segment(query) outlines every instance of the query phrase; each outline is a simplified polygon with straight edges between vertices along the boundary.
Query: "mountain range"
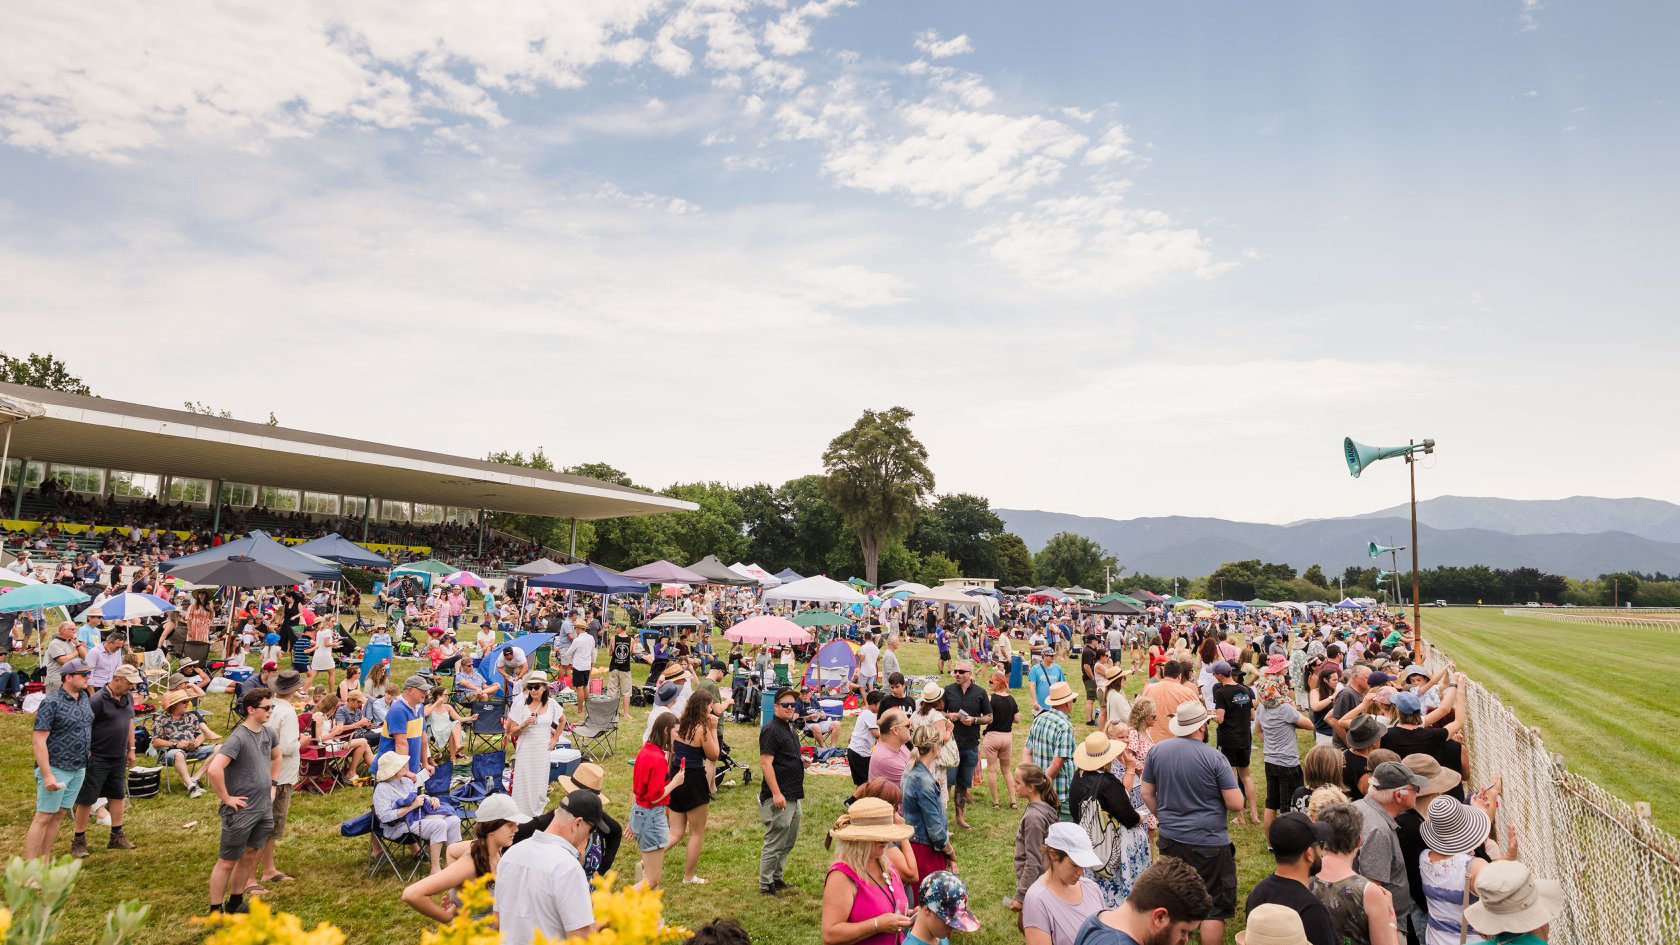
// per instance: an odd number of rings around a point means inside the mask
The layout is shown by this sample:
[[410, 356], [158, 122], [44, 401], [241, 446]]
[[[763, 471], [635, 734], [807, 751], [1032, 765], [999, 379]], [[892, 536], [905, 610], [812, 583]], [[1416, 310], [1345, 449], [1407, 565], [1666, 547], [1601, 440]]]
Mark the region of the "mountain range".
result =
[[[1484, 564], [1496, 568], [1532, 567], [1578, 579], [1615, 571], [1680, 572], [1680, 505], [1646, 498], [1575, 497], [1553, 500], [1520, 500], [1486, 497], [1442, 496], [1418, 504], [1420, 566]], [[1365, 550], [1368, 541], [1410, 545], [1409, 507], [1400, 506], [1356, 516], [1302, 521], [1283, 525], [1238, 522], [1214, 518], [1174, 516], [1120, 520], [1035, 510], [993, 509], [1034, 552], [1057, 532], [1070, 531], [1094, 539], [1133, 573], [1195, 576], [1209, 573], [1225, 562], [1250, 559], [1287, 563], [1301, 570], [1318, 563], [1331, 576], [1350, 566], [1373, 566]], [[1409, 552], [1401, 553], [1400, 567], [1409, 568]]]

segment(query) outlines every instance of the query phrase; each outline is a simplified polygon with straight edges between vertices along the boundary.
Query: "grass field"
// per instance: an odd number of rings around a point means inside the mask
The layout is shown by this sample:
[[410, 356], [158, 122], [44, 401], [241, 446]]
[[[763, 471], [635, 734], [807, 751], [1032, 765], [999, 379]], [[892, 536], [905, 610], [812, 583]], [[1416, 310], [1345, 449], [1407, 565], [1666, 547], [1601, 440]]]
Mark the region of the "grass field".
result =
[[1526, 724], [1539, 728], [1550, 750], [1563, 754], [1567, 766], [1625, 799], [1651, 801], [1654, 821], [1671, 833], [1680, 834], [1680, 705], [1680, 694], [1673, 685], [1672, 668], [1680, 662], [1680, 634], [1665, 629], [1580, 624], [1537, 617], [1507, 616], [1498, 610], [1445, 609], [1424, 611], [1425, 638], [1448, 653], [1462, 669], [1503, 700]]
[[[809, 776], [800, 838], [786, 873], [796, 888], [775, 899], [759, 895], [756, 877], [763, 830], [757, 818], [758, 775], [752, 786], [725, 788], [711, 805], [705, 847], [698, 871], [710, 884], [666, 886], [667, 921], [693, 926], [720, 916], [740, 919], [760, 945], [816, 941], [822, 877], [831, 859], [821, 840], [853, 788], [848, 777]], [[140, 847], [133, 851], [105, 851], [106, 829], [90, 826], [88, 859], [64, 928], [86, 932], [100, 927], [104, 911], [120, 900], [136, 898], [152, 905], [140, 942], [157, 945], [200, 942], [204, 932], [187, 921], [206, 909], [206, 882], [219, 835], [213, 796], [192, 800], [179, 792], [137, 802], [128, 818], [127, 833]], [[399, 903], [399, 885], [388, 876], [372, 881], [364, 876], [365, 839], [341, 839], [337, 825], [365, 811], [370, 792], [359, 788], [323, 797], [304, 795], [294, 800], [290, 832], [280, 847], [280, 867], [298, 879], [273, 890], [272, 905], [300, 916], [307, 926], [328, 920], [343, 928], [350, 943], [416, 943], [429, 922]], [[1016, 943], [1021, 939], [1003, 899], [1013, 891], [1012, 852], [1020, 811], [995, 810], [984, 799], [969, 810], [975, 831], [955, 833], [960, 872], [971, 887], [971, 904], [984, 928], [962, 940], [978, 943]], [[0, 784], [0, 848], [20, 852], [33, 804], [28, 715], [0, 715]], [[630, 767], [646, 711], [637, 707], [622, 725], [621, 753], [606, 765], [612, 813], [627, 823]], [[1260, 827], [1236, 828], [1240, 890], [1244, 893], [1271, 869]], [[756, 728], [729, 724], [724, 735], [738, 755], [756, 761]], [[915, 642], [900, 649], [906, 672], [927, 673], [934, 669], [932, 648]], [[206, 717], [224, 734], [225, 698], [211, 697]], [[633, 879], [634, 847], [628, 840], [619, 860], [622, 883]], [[680, 878], [680, 850], [667, 857], [667, 878]], [[1022, 758], [1026, 725], [1016, 726], [1016, 758]], [[68, 823], [55, 851], [68, 852]], [[1077, 679], [1077, 665], [1065, 662], [1070, 679]], [[1240, 928], [1240, 919], [1228, 928], [1227, 939]]]

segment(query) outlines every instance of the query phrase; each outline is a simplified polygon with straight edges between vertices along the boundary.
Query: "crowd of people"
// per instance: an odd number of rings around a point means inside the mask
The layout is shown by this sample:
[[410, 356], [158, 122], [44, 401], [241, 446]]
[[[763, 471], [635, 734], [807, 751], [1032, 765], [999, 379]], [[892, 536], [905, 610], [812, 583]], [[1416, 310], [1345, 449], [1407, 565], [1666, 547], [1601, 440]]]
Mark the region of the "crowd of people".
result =
[[[147, 650], [95, 617], [58, 626], [44, 648], [43, 694], [35, 711], [36, 812], [25, 852], [47, 856], [71, 812], [73, 854], [86, 857], [91, 819], [109, 824], [108, 848], [136, 846], [123, 829], [127, 771], [146, 748], [196, 796], [216, 795], [222, 838], [208, 882], [209, 909], [235, 913], [288, 877], [279, 863], [302, 750], [322, 744], [344, 752], [343, 781], [372, 787], [373, 830], [422, 842], [431, 870], [404, 890], [403, 901], [438, 921], [453, 917], [464, 882], [491, 873], [504, 942], [583, 935], [594, 929], [588, 879], [612, 869], [625, 839], [636, 844], [635, 881], [660, 889], [668, 851], [683, 851], [678, 883], [700, 885], [709, 807], [732, 760], [723, 722], [758, 720], [757, 693], [771, 692], [771, 719], [758, 728], [759, 893], [775, 898], [799, 881], [787, 869], [804, 830], [807, 769], [819, 753], [843, 758], [856, 788], [844, 813], [823, 831], [834, 861], [821, 884], [823, 942], [934, 945], [976, 928], [961, 863], [1002, 853], [970, 828], [974, 804], [1020, 811], [1008, 899], [1022, 937], [1033, 945], [1133, 945], [1222, 938], [1241, 908], [1250, 943], [1542, 942], [1561, 907], [1555, 885], [1533, 875], [1493, 832], [1501, 781], [1465, 790], [1464, 685], [1450, 664], [1424, 669], [1406, 621], [1390, 615], [1176, 614], [1115, 619], [1009, 598], [993, 617], [886, 610], [842, 628], [860, 654], [840, 693], [858, 706], [848, 731], [818, 704], [826, 693], [772, 671], [794, 654], [767, 647], [718, 655], [709, 631], [766, 610], [754, 591], [703, 587], [675, 599], [612, 612], [576, 607], [560, 595], [468, 600], [442, 585], [389, 587], [367, 645], [411, 642], [424, 670], [395, 683], [384, 666], [334, 677], [359, 644], [311, 587], [238, 599], [219, 663], [252, 671], [236, 684], [185, 653], [190, 644], [209, 645], [213, 601], [186, 596]], [[610, 816], [603, 769], [587, 762], [562, 781], [563, 797], [550, 805], [550, 753], [583, 719], [594, 677], [622, 712], [646, 700], [650, 710], [633, 765], [627, 824]], [[500, 701], [512, 772], [506, 788], [480, 800], [470, 833], [448, 799], [423, 790], [439, 764], [457, 760], [476, 705]], [[1232, 823], [1261, 826], [1274, 870], [1250, 889], [1239, 891]], [[552, 633], [553, 679], [517, 646], [504, 646], [489, 673], [479, 663], [511, 635]], [[198, 706], [206, 693], [223, 689], [237, 702], [236, 725], [219, 734]], [[951, 679], [906, 674], [901, 648], [922, 638]], [[695, 629], [647, 635], [632, 630], [661, 607], [697, 615]], [[136, 696], [158, 704], [146, 747], [136, 738]], [[1058, 661], [1077, 650], [1078, 681]], [[1125, 687], [1133, 675], [1147, 680], [1135, 697]]]

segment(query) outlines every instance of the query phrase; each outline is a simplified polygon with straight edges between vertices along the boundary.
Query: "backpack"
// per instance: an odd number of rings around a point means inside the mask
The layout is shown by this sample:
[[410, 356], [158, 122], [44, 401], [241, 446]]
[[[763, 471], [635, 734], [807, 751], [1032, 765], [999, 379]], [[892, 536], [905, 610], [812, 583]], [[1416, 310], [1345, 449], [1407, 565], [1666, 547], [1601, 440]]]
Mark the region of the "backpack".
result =
[[1095, 870], [1106, 878], [1116, 876], [1125, 858], [1121, 830], [1102, 808], [1097, 798], [1093, 796], [1085, 799], [1081, 811], [1079, 825], [1091, 839], [1093, 851], [1101, 863]]

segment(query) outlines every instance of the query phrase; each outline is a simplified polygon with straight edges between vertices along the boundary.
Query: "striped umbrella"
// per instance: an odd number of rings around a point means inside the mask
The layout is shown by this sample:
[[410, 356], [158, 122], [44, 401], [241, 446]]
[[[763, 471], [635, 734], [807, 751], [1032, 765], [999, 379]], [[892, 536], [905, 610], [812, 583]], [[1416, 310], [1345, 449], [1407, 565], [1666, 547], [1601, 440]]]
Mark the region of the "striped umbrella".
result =
[[152, 617], [177, 609], [173, 604], [161, 597], [142, 593], [124, 593], [108, 599], [96, 608], [90, 608], [88, 612], [96, 612], [108, 620], [122, 620]]
[[478, 589], [482, 590], [488, 587], [482, 578], [472, 572], [463, 570], [449, 575], [444, 579], [444, 583], [448, 585]]

